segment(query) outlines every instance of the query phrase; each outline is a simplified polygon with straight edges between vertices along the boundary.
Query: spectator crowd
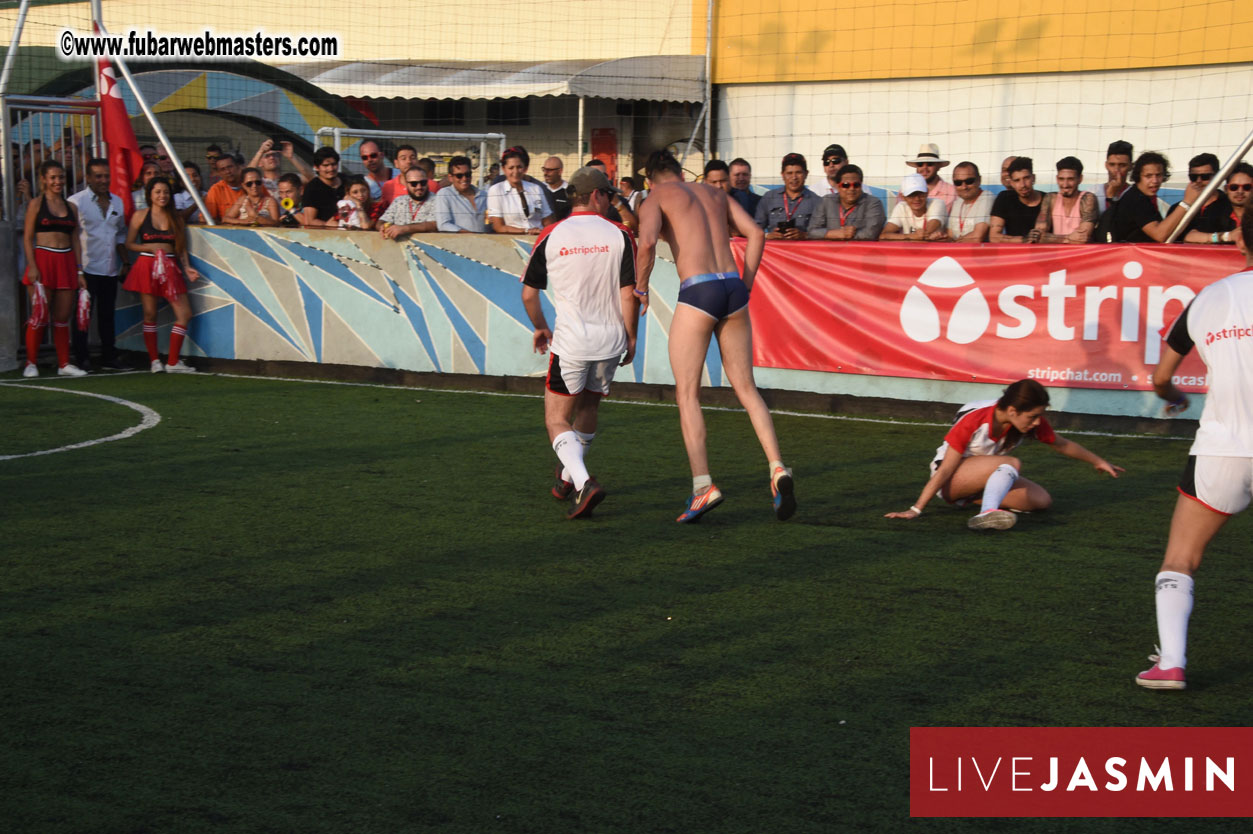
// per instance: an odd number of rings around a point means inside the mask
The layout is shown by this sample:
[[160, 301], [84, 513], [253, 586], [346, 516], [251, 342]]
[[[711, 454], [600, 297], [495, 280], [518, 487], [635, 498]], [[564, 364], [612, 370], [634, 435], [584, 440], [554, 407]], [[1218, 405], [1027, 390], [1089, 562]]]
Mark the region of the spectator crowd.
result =
[[[899, 188], [884, 200], [871, 193], [862, 170], [839, 143], [831, 143], [821, 153], [822, 178], [812, 185], [805, 155], [794, 151], [783, 156], [780, 167], [782, 186], [762, 193], [752, 187], [752, 166], [746, 159], [708, 161], [701, 180], [723, 190], [753, 217], [771, 241], [821, 240], [1020, 243], [1165, 242], [1221, 167], [1214, 153], [1201, 153], [1188, 160], [1188, 184], [1181, 200], [1169, 206], [1157, 194], [1171, 172], [1167, 157], [1151, 150], [1136, 156], [1130, 142], [1116, 141], [1107, 146], [1104, 179], [1088, 186], [1083, 162], [1071, 154], [1054, 162], [1056, 191], [1037, 190], [1036, 160], [1010, 155], [1000, 165], [1000, 194], [985, 188], [980, 169], [973, 161], [958, 161], [946, 181], [942, 172], [952, 164], [934, 143], [924, 143], [913, 156], [905, 155]], [[215, 224], [376, 230], [390, 240], [427, 232], [535, 235], [571, 213], [562, 159], [549, 155], [540, 166], [541, 179], [529, 175], [531, 157], [521, 145], [505, 150], [484, 189], [474, 185], [475, 165], [467, 155], [452, 156], [438, 172], [436, 162], [408, 144], [386, 146], [368, 138], [357, 146], [364, 174], [346, 174], [340, 154], [327, 146], [314, 151], [311, 167], [281, 138], [265, 139], [248, 162], [211, 144], [205, 152], [208, 183], [197, 162], [184, 165]], [[1242, 161], [1192, 215], [1177, 240], [1197, 244], [1230, 244], [1253, 190], [1253, 167]], [[206, 222], [166, 153], [153, 145], [140, 147], [143, 163], [132, 197], [136, 209], [146, 208], [145, 191], [154, 178], [166, 178], [174, 191], [173, 206], [185, 223]], [[607, 215], [635, 231], [635, 213], [647, 193], [642, 180], [624, 175]], [[32, 173], [46, 155], [37, 140], [14, 153]], [[19, 195], [29, 201], [36, 178], [19, 178]]]

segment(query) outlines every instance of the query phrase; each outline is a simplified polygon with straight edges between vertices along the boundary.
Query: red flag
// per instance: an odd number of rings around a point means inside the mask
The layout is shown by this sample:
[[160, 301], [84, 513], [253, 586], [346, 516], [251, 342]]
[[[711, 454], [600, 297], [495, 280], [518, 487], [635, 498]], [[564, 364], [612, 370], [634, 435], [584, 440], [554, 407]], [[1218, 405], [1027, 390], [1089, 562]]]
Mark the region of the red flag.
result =
[[107, 58], [97, 61], [97, 77], [101, 110], [102, 135], [108, 149], [107, 157], [110, 165], [110, 190], [122, 200], [125, 216], [128, 222], [134, 208], [131, 193], [132, 185], [138, 178], [143, 162], [136, 137], [131, 126], [121, 94], [121, 82]]

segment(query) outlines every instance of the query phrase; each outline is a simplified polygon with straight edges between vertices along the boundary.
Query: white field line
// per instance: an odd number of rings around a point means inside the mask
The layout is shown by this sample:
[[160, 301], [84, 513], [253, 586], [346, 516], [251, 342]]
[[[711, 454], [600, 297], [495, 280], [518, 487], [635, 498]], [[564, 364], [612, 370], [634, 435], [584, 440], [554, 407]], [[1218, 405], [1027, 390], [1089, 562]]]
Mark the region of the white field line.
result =
[[161, 416], [149, 407], [130, 401], [108, 395], [66, 388], [16, 383], [0, 383], [0, 386], [72, 394], [91, 397], [123, 405], [139, 413], [142, 418], [140, 423], [111, 436], [89, 440], [56, 448], [14, 455], [0, 455], [0, 461], [35, 456], [45, 455], [90, 447], [96, 445], [128, 438], [157, 425], [161, 420]]
[[[466, 394], [497, 397], [542, 399], [542, 395], [517, 392], [481, 391], [339, 381], [220, 373], [203, 373], [201, 376], [302, 383], [408, 391], [421, 391], [445, 394]], [[771, 409], [772, 415], [777, 415], [813, 419], [876, 424], [896, 425], [904, 427], [916, 426], [949, 428], [953, 423], [900, 420], [792, 411]], [[1099, 437], [1154, 440], [1193, 440], [1192, 436], [1133, 434], [1067, 430], [1065, 435], [1082, 435]], [[678, 408], [674, 403], [606, 398], [606, 402], [622, 405], [670, 408]], [[745, 413], [739, 408], [702, 405], [702, 410], [708, 411]]]

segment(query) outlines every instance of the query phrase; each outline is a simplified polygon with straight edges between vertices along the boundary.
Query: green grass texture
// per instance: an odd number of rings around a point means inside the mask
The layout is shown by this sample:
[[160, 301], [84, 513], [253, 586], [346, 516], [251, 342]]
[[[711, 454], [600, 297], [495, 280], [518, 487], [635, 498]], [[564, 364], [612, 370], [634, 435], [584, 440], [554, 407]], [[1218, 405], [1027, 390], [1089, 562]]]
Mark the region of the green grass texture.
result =
[[[1141, 820], [910, 820], [907, 794], [910, 726], [1245, 726], [1253, 724], [1252, 669], [1245, 640], [1253, 594], [1247, 568], [1248, 518], [1235, 518], [1213, 543], [1198, 577], [1186, 693], [1145, 692], [1132, 684], [1156, 638], [1152, 593], [1188, 440], [1069, 435], [1128, 471], [1116, 481], [1036, 444], [1021, 448], [1025, 474], [1051, 489], [1055, 506], [1002, 533], [970, 533], [964, 511], [933, 503], [916, 522], [883, 519], [916, 499], [944, 426], [776, 414], [785, 461], [795, 469], [799, 510], [787, 524], [773, 520], [765, 460], [743, 412], [707, 411], [711, 471], [727, 499], [699, 525], [675, 524], [692, 484], [673, 406], [607, 400], [587, 462], [609, 494], [589, 521], [570, 522], [549, 492], [555, 458], [545, 433], [539, 397], [221, 376], [136, 373], [71, 380], [0, 380], [1, 456], [2, 491], [0, 829], [5, 832], [379, 832], [662, 832], [748, 834], [859, 831], [1144, 831]], [[120, 403], [47, 389], [99, 392], [154, 409], [161, 422], [127, 438], [46, 455], [28, 454], [117, 434], [142, 418]], [[1179, 831], [1247, 831], [1235, 820], [1188, 820]]]

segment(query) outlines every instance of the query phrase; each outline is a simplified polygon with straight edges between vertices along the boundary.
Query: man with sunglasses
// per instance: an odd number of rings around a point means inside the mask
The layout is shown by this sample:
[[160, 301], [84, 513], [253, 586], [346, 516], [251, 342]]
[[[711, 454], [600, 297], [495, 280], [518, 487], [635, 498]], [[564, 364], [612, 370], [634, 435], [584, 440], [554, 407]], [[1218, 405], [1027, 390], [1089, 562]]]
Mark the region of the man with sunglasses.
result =
[[[1224, 189], [1219, 188], [1214, 190], [1205, 204], [1192, 218], [1184, 234], [1177, 238], [1175, 242], [1200, 243], [1216, 243], [1225, 242], [1221, 236], [1237, 227], [1232, 218], [1232, 207]], [[1199, 183], [1203, 188], [1212, 180], [1220, 166], [1217, 156], [1211, 153], [1202, 153], [1190, 159], [1188, 176], [1190, 183]]]
[[[939, 176], [938, 171], [949, 164], [949, 160], [942, 159], [937, 143], [924, 143], [915, 157], [906, 161], [907, 166], [914, 168], [917, 174], [923, 177], [927, 184], [927, 198], [932, 199], [937, 198], [944, 201], [946, 213], [950, 213], [957, 194], [953, 185], [945, 181]], [[903, 197], [898, 194], [898, 203], [903, 201]]]
[[441, 188], [434, 197], [437, 231], [447, 233], [485, 233], [486, 191], [478, 189], [472, 183], [472, 162], [467, 156], [454, 156], [449, 160], [448, 171], [452, 186]]
[[400, 236], [415, 233], [436, 232], [435, 202], [429, 192], [429, 180], [424, 170], [411, 166], [404, 176], [407, 192], [392, 201], [382, 216], [380, 230], [383, 237], [393, 240]]
[[981, 175], [976, 163], [964, 161], [955, 166], [953, 184], [958, 198], [947, 220], [948, 238], [954, 242], [980, 243], [987, 240], [990, 227], [990, 218], [993, 201], [991, 193], [981, 189]]
[[864, 192], [862, 169], [852, 164], [844, 164], [835, 176], [838, 194], [825, 194], [810, 223], [808, 233], [809, 239], [846, 240], [876, 240], [881, 232], [886, 221], [885, 212], [881, 200]]
[[[394, 156], [394, 161], [399, 174], [383, 185], [382, 192], [382, 202], [389, 204], [398, 197], [409, 192], [406, 178], [410, 169], [414, 168], [418, 158], [416, 148], [408, 144], [397, 146]], [[436, 189], [429, 187], [433, 185], [430, 178], [432, 172], [426, 172], [428, 181], [428, 193], [433, 195]]]
[[294, 147], [290, 141], [275, 142], [273, 138], [267, 138], [261, 144], [249, 164], [250, 167], [255, 167], [261, 170], [265, 188], [276, 201], [280, 199], [278, 188], [281, 175], [281, 160], [286, 157], [299, 173], [302, 183], [307, 183], [315, 177], [314, 172], [294, 152]]
[[816, 191], [820, 197], [831, 196], [838, 198], [840, 190], [839, 180], [837, 175], [847, 162], [847, 154], [842, 146], [838, 144], [831, 144], [824, 149], [822, 157], [825, 181]]
[[383, 186], [400, 172], [387, 165], [380, 147], [377, 142], [368, 139], [360, 143], [360, 157], [365, 168], [365, 180], [369, 188], [371, 200], [381, 200], [383, 193]]
[[1228, 198], [1232, 208], [1231, 219], [1235, 225], [1232, 231], [1224, 233], [1221, 237], [1223, 243], [1235, 243], [1244, 216], [1253, 197], [1253, 165], [1241, 161], [1233, 170], [1229, 176], [1226, 187]]

